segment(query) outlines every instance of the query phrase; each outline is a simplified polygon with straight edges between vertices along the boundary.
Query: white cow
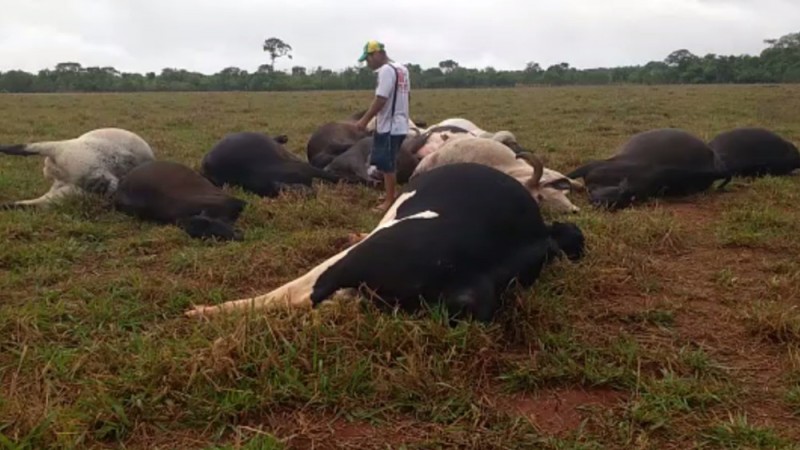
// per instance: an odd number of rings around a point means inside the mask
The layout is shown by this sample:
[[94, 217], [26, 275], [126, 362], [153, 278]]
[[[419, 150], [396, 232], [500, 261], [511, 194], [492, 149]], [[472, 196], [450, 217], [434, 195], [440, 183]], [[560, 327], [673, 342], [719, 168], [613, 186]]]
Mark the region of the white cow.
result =
[[580, 209], [567, 198], [567, 194], [574, 190], [585, 190], [583, 184], [551, 169], [545, 168], [540, 160], [530, 153], [524, 152], [517, 154], [506, 146], [492, 139], [465, 135], [457, 135], [449, 139], [442, 147], [422, 159], [411, 176], [412, 179], [419, 174], [444, 165], [465, 162], [477, 163], [493, 167], [511, 176], [527, 187], [533, 197], [540, 205], [558, 212], [577, 213]]
[[495, 132], [491, 132], [484, 130], [468, 119], [460, 118], [448, 118], [432, 126], [425, 130], [426, 131], [436, 127], [457, 127], [465, 130], [470, 134], [476, 137], [488, 138], [502, 143], [512, 149], [516, 154], [526, 150], [518, 143], [515, 135], [511, 131], [503, 130]]
[[116, 191], [120, 179], [135, 167], [145, 162], [154, 160], [154, 154], [148, 143], [135, 133], [120, 128], [102, 128], [90, 131], [76, 138], [71, 139], [5, 146], [0, 146], [0, 153], [22, 156], [40, 155], [45, 157], [43, 171], [44, 177], [53, 182], [48, 192], [36, 199], [17, 201], [0, 206], [7, 208], [31, 206], [42, 206], [68, 195], [84, 192], [111, 195]]

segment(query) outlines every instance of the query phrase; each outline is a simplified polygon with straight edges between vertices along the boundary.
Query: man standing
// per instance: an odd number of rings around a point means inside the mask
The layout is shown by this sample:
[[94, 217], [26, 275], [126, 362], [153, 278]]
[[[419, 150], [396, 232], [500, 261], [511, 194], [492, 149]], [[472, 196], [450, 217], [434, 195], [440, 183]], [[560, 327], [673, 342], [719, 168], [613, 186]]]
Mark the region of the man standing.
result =
[[365, 114], [357, 123], [358, 128], [365, 129], [372, 118], [377, 115], [372, 150], [370, 154], [370, 162], [382, 173], [386, 192], [385, 201], [375, 209], [385, 212], [395, 200], [396, 180], [396, 154], [408, 131], [410, 82], [407, 68], [399, 64], [392, 64], [385, 51], [384, 45], [378, 41], [372, 40], [365, 44], [359, 62], [366, 61], [369, 68], [377, 72], [377, 86], [374, 100]]

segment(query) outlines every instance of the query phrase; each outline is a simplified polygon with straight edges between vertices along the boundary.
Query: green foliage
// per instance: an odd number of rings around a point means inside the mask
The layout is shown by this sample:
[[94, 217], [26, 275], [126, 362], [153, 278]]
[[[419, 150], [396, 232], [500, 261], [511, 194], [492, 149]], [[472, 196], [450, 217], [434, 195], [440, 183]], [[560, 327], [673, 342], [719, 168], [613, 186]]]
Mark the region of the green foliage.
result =
[[[425, 68], [411, 62], [406, 62], [415, 88], [511, 87], [517, 85], [554, 85], [659, 84], [800, 83], [800, 32], [773, 39], [764, 40], [768, 46], [757, 56], [746, 55], [730, 56], [710, 54], [700, 57], [685, 49], [674, 50], [661, 61], [652, 61], [642, 65], [605, 68], [576, 69], [564, 61], [544, 68], [531, 60], [522, 70], [499, 70], [489, 67], [481, 69], [464, 67], [452, 59], [441, 60], [437, 67]], [[285, 71], [275, 70], [275, 59], [285, 56], [292, 60], [292, 46], [275, 37], [263, 41], [262, 49], [269, 55], [270, 63], [261, 65], [253, 72], [231, 66], [211, 75], [174, 68], [164, 68], [160, 74], [121, 73], [112, 67], [83, 67], [77, 62], [58, 63], [54, 69], [44, 69], [35, 74], [17, 70], [0, 73], [0, 92], [106, 92], [157, 91], [274, 91], [371, 89], [374, 85], [374, 74], [365, 66], [350, 66], [336, 72], [322, 67], [310, 68], [295, 66]]]

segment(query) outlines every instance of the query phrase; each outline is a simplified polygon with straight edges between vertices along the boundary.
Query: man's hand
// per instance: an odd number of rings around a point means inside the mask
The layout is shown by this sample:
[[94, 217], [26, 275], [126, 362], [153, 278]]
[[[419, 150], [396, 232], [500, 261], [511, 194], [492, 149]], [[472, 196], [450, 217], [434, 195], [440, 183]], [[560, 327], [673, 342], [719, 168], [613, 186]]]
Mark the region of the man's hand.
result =
[[356, 124], [356, 127], [361, 130], [366, 130], [368, 124], [371, 119], [376, 116], [379, 111], [383, 108], [387, 101], [385, 97], [380, 96], [376, 96], [373, 101], [368, 110]]

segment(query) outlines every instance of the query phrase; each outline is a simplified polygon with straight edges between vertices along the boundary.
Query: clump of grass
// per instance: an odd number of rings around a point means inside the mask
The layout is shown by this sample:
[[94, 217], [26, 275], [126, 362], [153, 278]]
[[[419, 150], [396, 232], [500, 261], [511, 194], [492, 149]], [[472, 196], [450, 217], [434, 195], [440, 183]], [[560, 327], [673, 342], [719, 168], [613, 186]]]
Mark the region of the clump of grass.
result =
[[754, 426], [749, 423], [745, 415], [731, 416], [730, 421], [718, 424], [706, 430], [703, 434], [703, 443], [712, 445], [723, 448], [732, 449], [747, 448], [764, 449], [787, 448], [790, 443], [781, 437], [772, 429]]
[[636, 382], [638, 347], [634, 341], [627, 339], [616, 340], [610, 348], [597, 347], [581, 341], [569, 331], [558, 333], [547, 333], [540, 337], [539, 350], [532, 356], [509, 359], [505, 364], [505, 368], [499, 378], [509, 390], [517, 392], [530, 392], [550, 386], [569, 384], [577, 384], [596, 387], [601, 386], [622, 389], [631, 388]]
[[681, 377], [671, 372], [667, 372], [661, 379], [646, 380], [640, 387], [642, 391], [641, 396], [630, 404], [629, 414], [632, 421], [650, 432], [668, 427], [674, 417], [687, 414], [698, 415], [706, 411], [711, 407], [723, 402], [727, 393], [724, 385], [692, 377]]
[[234, 446], [229, 444], [220, 446], [212, 446], [206, 447], [202, 450], [284, 450], [286, 447], [280, 440], [273, 436], [268, 434], [260, 434], [242, 444]]
[[795, 415], [800, 416], [800, 383], [788, 389], [785, 395], [785, 401]]
[[717, 239], [723, 246], [742, 247], [768, 247], [787, 244], [787, 236], [796, 233], [796, 220], [791, 216], [771, 205], [762, 203], [746, 203], [729, 209], [723, 212], [720, 224], [717, 228]]
[[623, 321], [627, 323], [633, 323], [645, 325], [651, 325], [668, 328], [673, 326], [675, 322], [674, 312], [670, 310], [658, 309], [649, 309], [647, 310], [631, 313], [623, 317]]
[[790, 343], [800, 343], [800, 310], [795, 306], [788, 306], [777, 303], [768, 303], [760, 302], [751, 308], [745, 313], [744, 318], [749, 329], [752, 333], [770, 341], [783, 344]]

